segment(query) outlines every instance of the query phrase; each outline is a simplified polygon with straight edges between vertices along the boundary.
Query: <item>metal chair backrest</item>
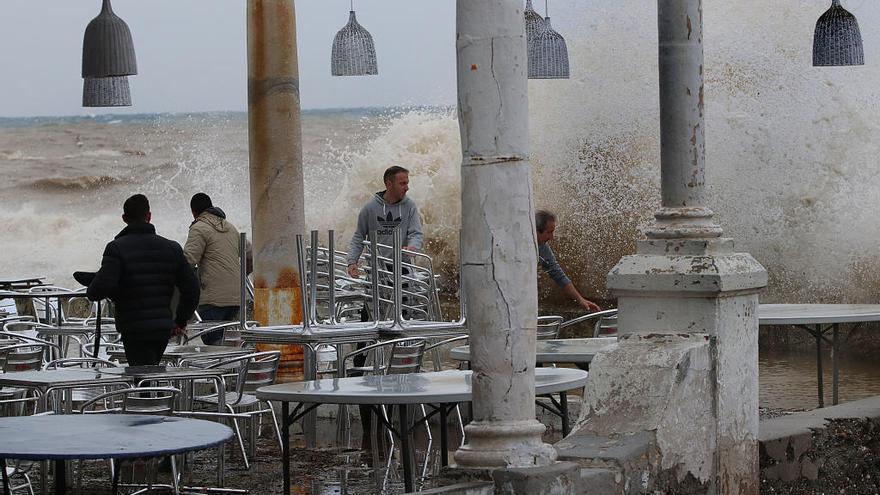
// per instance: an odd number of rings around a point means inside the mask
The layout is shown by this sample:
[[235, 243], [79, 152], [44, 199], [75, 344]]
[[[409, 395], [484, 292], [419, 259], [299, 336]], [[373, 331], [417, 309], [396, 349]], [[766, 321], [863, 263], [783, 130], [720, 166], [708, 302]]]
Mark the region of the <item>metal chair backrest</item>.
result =
[[415, 373], [421, 371], [422, 361], [427, 343], [425, 339], [410, 339], [408, 340], [395, 342], [392, 346], [385, 373], [386, 375], [397, 374]]
[[[109, 361], [110, 357], [108, 353], [111, 350], [120, 351], [124, 352], [124, 345], [120, 343], [100, 343], [98, 358]], [[94, 350], [95, 342], [87, 342], [80, 345], [81, 355], [90, 357], [94, 355]], [[123, 357], [116, 359], [121, 362], [125, 362], [127, 360]]]
[[[57, 299], [53, 298], [49, 299], [48, 308], [45, 299], [33, 298], [31, 301], [34, 313], [37, 317], [38, 321], [49, 323], [57, 321], [60, 313], [60, 320], [65, 321], [65, 315], [64, 308], [59, 305]], [[75, 296], [74, 290], [58, 286], [44, 285], [42, 286], [31, 287], [28, 291], [29, 293], [52, 292], [68, 292]]]
[[[229, 322], [216, 325], [199, 331], [192, 335], [187, 336], [182, 339], [182, 344], [187, 344], [195, 339], [200, 338], [205, 334], [217, 331], [222, 331], [222, 339], [218, 345], [234, 347], [242, 347], [244, 343], [242, 336], [241, 322]], [[252, 321], [248, 321], [244, 324], [249, 328], [253, 326], [258, 326], [258, 322]]]
[[48, 370], [53, 369], [64, 369], [77, 368], [88, 369], [112, 367], [118, 367], [118, 364], [104, 359], [87, 357], [80, 357], [76, 358], [67, 358], [57, 359], [49, 362], [44, 365], [44, 369]]
[[565, 320], [560, 316], [539, 316], [537, 324], [537, 340], [549, 340], [558, 338], [560, 328], [560, 324]]
[[107, 413], [127, 413], [161, 415], [167, 415], [173, 413], [177, 399], [180, 394], [180, 390], [172, 387], [139, 387], [116, 390], [99, 395], [82, 404], [80, 412], [84, 414]]
[[3, 331], [23, 333], [32, 336], [36, 336], [39, 332], [41, 328], [54, 328], [54, 326], [33, 321], [11, 321], [3, 324]]
[[30, 315], [18, 315], [16, 316], [8, 316], [0, 318], [0, 325], [4, 325], [11, 322], [24, 322], [33, 321], [36, 319]]
[[616, 335], [618, 330], [618, 318], [616, 314], [614, 315], [600, 318], [595, 322], [593, 337], [599, 337], [603, 335]]
[[2, 368], [3, 372], [8, 372], [31, 371], [41, 370], [44, 362], [43, 357], [49, 348], [48, 345], [36, 343], [23, 343], [4, 347], [0, 347], [0, 361], [2, 361]]
[[235, 406], [245, 393], [252, 392], [262, 386], [274, 383], [281, 355], [280, 351], [267, 351], [248, 354], [221, 361], [206, 367], [206, 369], [225, 369], [231, 372], [223, 376], [227, 379], [234, 379], [234, 383], [230, 384], [227, 380], [227, 388], [236, 393], [236, 398], [228, 403]]
[[268, 385], [272, 385], [275, 381], [280, 360], [281, 351], [268, 351], [264, 352], [251, 354], [252, 358], [248, 364], [247, 371], [242, 389], [244, 393], [249, 393], [254, 392], [260, 387]]
[[469, 339], [469, 335], [465, 334], [466, 335], [460, 335], [436, 342], [430, 345], [425, 348], [425, 354], [430, 354], [433, 365], [433, 371], [441, 371], [442, 367], [442, 360], [440, 354], [440, 349], [446, 346], [454, 344], [461, 345], [465, 345]]

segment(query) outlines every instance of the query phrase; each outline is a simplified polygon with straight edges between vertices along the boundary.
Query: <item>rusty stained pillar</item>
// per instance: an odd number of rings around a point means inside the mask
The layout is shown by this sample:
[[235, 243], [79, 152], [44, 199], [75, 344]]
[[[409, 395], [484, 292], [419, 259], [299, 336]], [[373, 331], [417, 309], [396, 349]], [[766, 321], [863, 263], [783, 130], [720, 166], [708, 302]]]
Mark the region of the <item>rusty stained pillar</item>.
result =
[[[305, 231], [299, 84], [294, 0], [247, 0], [249, 161], [251, 210], [253, 233], [255, 304], [253, 317], [263, 325], [300, 324], [302, 315], [295, 236]], [[302, 347], [284, 345], [280, 374], [288, 376], [302, 372]]]

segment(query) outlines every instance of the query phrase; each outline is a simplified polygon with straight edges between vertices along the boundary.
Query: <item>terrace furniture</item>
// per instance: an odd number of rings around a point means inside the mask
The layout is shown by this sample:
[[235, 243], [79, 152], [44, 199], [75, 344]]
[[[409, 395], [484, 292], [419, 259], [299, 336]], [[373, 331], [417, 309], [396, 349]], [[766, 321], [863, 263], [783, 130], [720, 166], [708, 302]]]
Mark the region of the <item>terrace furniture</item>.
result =
[[538, 318], [536, 332], [537, 340], [546, 340], [558, 338], [561, 323], [565, 320], [560, 316], [539, 316]]
[[[538, 341], [536, 347], [536, 364], [572, 364], [588, 366], [597, 352], [618, 342], [616, 337], [601, 337], [599, 338], [571, 339], [559, 339]], [[450, 350], [450, 358], [461, 361], [471, 361], [470, 346], [459, 346]]]
[[[817, 355], [817, 382], [819, 407], [824, 407], [824, 383], [822, 357], [823, 351], [823, 342], [830, 344], [832, 351], [832, 403], [837, 406], [839, 397], [839, 325], [845, 323], [855, 323], [857, 327], [865, 323], [880, 321], [880, 304], [760, 304], [758, 310], [759, 326], [788, 325], [807, 331], [815, 340]], [[831, 330], [831, 340], [826, 334]]]
[[615, 307], [611, 309], [590, 313], [565, 321], [560, 324], [560, 330], [586, 322], [596, 320], [593, 324], [593, 337], [599, 337], [603, 335], [616, 334], [617, 330], [617, 317], [618, 311]]
[[26, 371], [4, 373], [0, 374], [0, 388], [7, 387], [23, 388], [32, 390], [38, 399], [37, 409], [43, 411], [48, 409], [49, 395], [57, 390], [65, 395], [58, 404], [62, 411], [71, 412], [72, 397], [67, 392], [73, 389], [114, 386], [129, 387], [132, 379], [121, 376], [106, 373], [110, 368], [100, 370], [66, 369]]
[[246, 468], [249, 469], [250, 465], [238, 422], [241, 415], [249, 416], [249, 450], [252, 457], [256, 457], [257, 417], [268, 413], [271, 417], [272, 424], [280, 446], [282, 441], [279, 426], [274, 410], [269, 402], [257, 398], [253, 393], [260, 387], [274, 383], [280, 359], [280, 351], [270, 351], [248, 354], [221, 361], [205, 368], [207, 370], [221, 370], [225, 378], [232, 379], [231, 389], [224, 392], [218, 389], [214, 394], [193, 397], [195, 402], [217, 406], [220, 410], [218, 416], [226, 416], [222, 409], [227, 410], [233, 422], [235, 434], [239, 444]]
[[[213, 422], [195, 419], [131, 414], [87, 414], [83, 415], [58, 415], [0, 418], [0, 466], [4, 465], [6, 459], [41, 460], [55, 461], [55, 494], [66, 494], [66, 470], [65, 461], [89, 459], [124, 459], [161, 457], [205, 449], [224, 444], [233, 434], [227, 426]], [[10, 493], [7, 471], [3, 469], [2, 484], [6, 494]]]
[[[279, 384], [263, 387], [257, 390], [257, 397], [263, 400], [282, 402], [282, 457], [284, 484], [283, 493], [290, 493], [290, 457], [289, 436], [291, 424], [322, 404], [350, 404], [367, 405], [376, 408], [381, 405], [397, 407], [401, 428], [395, 428], [389, 421], [385, 424], [401, 442], [406, 490], [412, 493], [414, 485], [410, 435], [417, 424], [409, 427], [408, 406], [418, 404], [439, 404], [438, 411], [441, 417], [441, 459], [447, 459], [446, 413], [458, 402], [471, 402], [471, 371], [453, 370], [449, 371], [388, 375], [370, 375], [358, 377], [316, 380]], [[537, 368], [535, 372], [535, 390], [538, 395], [563, 392], [586, 385], [587, 371], [562, 368]], [[298, 403], [291, 415], [290, 403]], [[419, 421], [426, 421], [431, 415]]]
[[[199, 417], [215, 417], [224, 413], [224, 408], [220, 405], [216, 413], [191, 413], [192, 405], [190, 400], [193, 396], [193, 383], [198, 381], [211, 380], [218, 389], [221, 400], [225, 400], [225, 390], [223, 378], [223, 370], [178, 366], [125, 366], [127, 367], [109, 368], [102, 370], [102, 376], [107, 375], [125, 379], [136, 386], [145, 386], [172, 385], [182, 391], [180, 398], [181, 404], [176, 408], [178, 416], [182, 414]], [[221, 443], [218, 447], [218, 466], [217, 470], [218, 486], [225, 486], [225, 459], [224, 455], [225, 447]]]
[[[175, 366], [180, 366], [184, 360], [225, 359], [232, 358], [244, 355], [253, 351], [247, 348], [224, 346], [192, 345], [169, 345], [163, 354], [162, 360]], [[107, 355], [113, 359], [125, 359], [124, 346], [118, 345], [107, 349]]]
[[[170, 387], [139, 387], [112, 391], [93, 397], [82, 405], [79, 413], [84, 414], [98, 414], [121, 413], [130, 414], [169, 415], [173, 413], [180, 391]], [[113, 488], [111, 492], [116, 493], [121, 471], [121, 461], [118, 467], [114, 460], [110, 459], [111, 476]], [[175, 494], [179, 494], [177, 467], [174, 456], [170, 456], [172, 473], [172, 489]], [[152, 489], [157, 469], [155, 459], [151, 459], [150, 467], [146, 475], [148, 488]], [[81, 475], [77, 480], [77, 491], [80, 492]]]

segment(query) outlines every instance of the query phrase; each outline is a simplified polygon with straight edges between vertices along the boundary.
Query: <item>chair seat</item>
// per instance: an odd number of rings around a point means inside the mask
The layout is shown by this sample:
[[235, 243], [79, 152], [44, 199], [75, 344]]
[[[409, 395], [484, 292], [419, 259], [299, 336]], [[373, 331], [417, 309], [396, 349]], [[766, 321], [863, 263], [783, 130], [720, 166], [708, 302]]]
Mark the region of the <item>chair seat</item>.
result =
[[[234, 407], [243, 406], [249, 406], [259, 402], [255, 395], [247, 394], [242, 394], [239, 401], [239, 394], [235, 392], [227, 392], [225, 395], [225, 403]], [[218, 399], [217, 395], [211, 395], [207, 396], [198, 396], [194, 398], [194, 401], [211, 404], [218, 404]]]

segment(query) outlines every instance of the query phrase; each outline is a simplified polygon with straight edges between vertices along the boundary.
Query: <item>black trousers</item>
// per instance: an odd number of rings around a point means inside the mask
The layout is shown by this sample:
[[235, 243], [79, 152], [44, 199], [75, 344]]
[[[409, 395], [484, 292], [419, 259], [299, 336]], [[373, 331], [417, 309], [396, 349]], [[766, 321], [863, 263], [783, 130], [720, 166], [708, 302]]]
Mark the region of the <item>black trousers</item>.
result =
[[168, 344], [168, 338], [155, 339], [127, 338], [124, 334], [122, 340], [127, 361], [130, 366], [158, 365], [165, 350]]
[[[239, 315], [239, 306], [227, 306], [199, 305], [198, 310], [199, 316], [206, 321], [233, 321], [238, 319]], [[201, 339], [207, 345], [222, 345], [223, 329], [202, 334]]]

